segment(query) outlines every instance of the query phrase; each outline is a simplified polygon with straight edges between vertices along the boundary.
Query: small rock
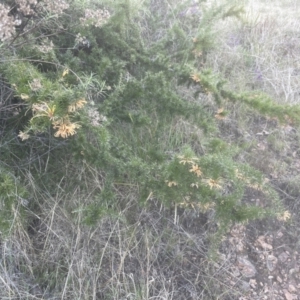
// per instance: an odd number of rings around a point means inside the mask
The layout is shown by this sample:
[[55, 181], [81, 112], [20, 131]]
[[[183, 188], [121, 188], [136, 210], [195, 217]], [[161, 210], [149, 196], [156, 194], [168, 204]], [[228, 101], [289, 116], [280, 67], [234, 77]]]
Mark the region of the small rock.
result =
[[238, 224], [234, 225], [231, 229], [230, 232], [233, 237], [244, 237], [245, 233], [245, 226]]
[[298, 290], [294, 287], [296, 286], [294, 286], [290, 284], [289, 283], [288, 290], [291, 294], [292, 293], [297, 291]]
[[237, 260], [238, 267], [243, 276], [249, 278], [254, 277], [257, 272], [254, 266], [249, 260], [244, 257], [238, 255]]
[[280, 276], [277, 276], [276, 278], [279, 283], [282, 283], [283, 281]]
[[243, 252], [244, 250], [244, 245], [242, 239], [238, 238], [229, 238], [229, 242], [235, 247], [235, 251], [239, 252]]
[[235, 277], [241, 276], [240, 275], [240, 273], [238, 268], [234, 266], [231, 268], [232, 275]]
[[283, 233], [282, 232], [278, 232], [277, 234], [277, 238], [281, 238], [283, 235]]
[[299, 267], [297, 267], [289, 270], [289, 274], [292, 275], [299, 272]]
[[272, 271], [270, 272], [274, 271], [277, 265], [278, 259], [274, 256], [272, 255], [268, 255], [266, 263], [267, 263], [267, 268], [268, 266], [269, 271]]
[[283, 262], [287, 261], [287, 260], [289, 256], [286, 252], [282, 252], [278, 257], [281, 262]]
[[248, 283], [245, 281], [241, 281], [241, 289], [245, 292], [246, 292], [250, 290], [250, 286], [249, 283]]
[[297, 296], [293, 294], [292, 294], [286, 290], [285, 289], [283, 290], [286, 300], [296, 300], [297, 298]]
[[259, 236], [259, 237], [256, 242], [264, 249], [267, 250], [271, 250], [273, 249], [272, 245], [271, 245], [267, 243], [266, 243], [265, 239], [267, 238], [264, 236]]
[[256, 288], [257, 284], [257, 283], [256, 279], [250, 279], [249, 283], [252, 288]]

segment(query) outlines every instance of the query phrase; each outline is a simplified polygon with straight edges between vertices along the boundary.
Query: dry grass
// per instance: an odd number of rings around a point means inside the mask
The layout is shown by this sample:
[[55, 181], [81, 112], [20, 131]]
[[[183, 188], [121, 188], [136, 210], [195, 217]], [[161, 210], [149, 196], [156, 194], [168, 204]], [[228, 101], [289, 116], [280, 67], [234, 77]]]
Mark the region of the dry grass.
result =
[[272, 1], [272, 5], [267, 1], [261, 1], [249, 0], [245, 7], [246, 12], [242, 18], [242, 21], [236, 20], [226, 20], [221, 23], [218, 32], [218, 48], [209, 55], [208, 65], [213, 67], [214, 70], [226, 76], [229, 81], [231, 86], [239, 90], [262, 90], [269, 94], [277, 101], [283, 103], [298, 103], [300, 72], [299, 73], [300, 53], [300, 45], [299, 41], [300, 23], [298, 16], [300, 11], [299, 3], [295, 1]]
[[[127, 204], [118, 214], [112, 217], [105, 217], [95, 226], [87, 226], [82, 223], [83, 217], [80, 207], [90, 201], [87, 196], [83, 197], [78, 190], [70, 194], [63, 193], [46, 197], [35, 189], [35, 201], [40, 201], [39, 216], [33, 215], [31, 222], [26, 229], [19, 222], [8, 239], [2, 242], [0, 295], [1, 299], [197, 299], [211, 299], [216, 296], [215, 287], [226, 295], [240, 294], [221, 273], [229, 273], [227, 261], [219, 265], [214, 263], [207, 258], [207, 244], [210, 225], [206, 216], [197, 214], [192, 211], [179, 211], [176, 225], [174, 223], [174, 212], [172, 208], [166, 209], [157, 204], [154, 199], [149, 200], [149, 208], [136, 210], [135, 190], [125, 199], [120, 197], [119, 201]], [[214, 276], [218, 278], [215, 283]]]
[[[32, 218], [29, 223], [23, 224], [18, 216], [17, 208], [14, 226], [8, 238], [1, 240], [0, 299], [206, 299], [212, 299], [222, 293], [222, 299], [234, 299], [234, 295], [242, 295], [235, 286], [240, 279], [231, 280], [230, 259], [226, 257], [218, 264], [208, 258], [209, 233], [215, 228], [208, 216], [192, 210], [178, 208], [176, 222], [174, 224], [174, 207], [166, 208], [149, 195], [148, 204], [142, 209], [137, 201], [138, 190], [133, 186], [125, 187], [115, 186], [118, 197], [115, 204], [117, 213], [103, 218], [93, 226], [84, 225], [85, 212], [82, 208], [93, 202], [93, 197], [82, 193], [79, 187], [68, 192], [70, 183], [62, 180], [56, 193], [39, 189], [28, 172], [28, 181], [27, 186], [32, 192], [32, 200], [38, 215], [27, 209]], [[100, 190], [104, 187], [100, 174], [97, 170], [86, 166], [78, 166], [76, 175], [71, 165], [66, 164], [66, 177], [78, 177], [94, 195], [93, 189]]]

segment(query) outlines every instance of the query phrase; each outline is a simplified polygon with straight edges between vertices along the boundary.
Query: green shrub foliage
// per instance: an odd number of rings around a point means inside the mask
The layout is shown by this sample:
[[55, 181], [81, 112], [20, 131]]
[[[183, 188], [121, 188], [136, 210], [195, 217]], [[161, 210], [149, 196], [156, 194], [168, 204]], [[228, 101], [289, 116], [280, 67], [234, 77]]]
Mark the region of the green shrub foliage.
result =
[[29, 204], [28, 197], [28, 193], [25, 188], [20, 184], [19, 180], [8, 171], [4, 168], [0, 168], [0, 226], [2, 234], [8, 234], [12, 229], [15, 223], [23, 222], [24, 208]]
[[[212, 211], [220, 232], [224, 233], [230, 224], [281, 213], [280, 203], [276, 194], [269, 186], [263, 175], [248, 165], [237, 161], [238, 147], [227, 142], [222, 138], [217, 125], [227, 113], [221, 108], [225, 101], [244, 103], [261, 113], [285, 121], [299, 122], [299, 107], [284, 107], [273, 103], [266, 95], [235, 92], [227, 89], [225, 81], [202, 66], [207, 54], [215, 44], [214, 24], [224, 17], [238, 17], [243, 11], [226, 3], [220, 6], [208, 8], [205, 2], [184, 1], [170, 6], [167, 1], [143, 1], [129, 0], [107, 1], [58, 1], [56, 6], [51, 6], [48, 0], [41, 1], [34, 4], [28, 1], [24, 8], [19, 2], [5, 0], [1, 6], [8, 25], [0, 35], [1, 85], [3, 90], [11, 91], [1, 95], [1, 131], [6, 133], [2, 135], [0, 147], [11, 153], [1, 156], [1, 166], [7, 166], [0, 173], [1, 196], [4, 200], [1, 209], [2, 225], [8, 222], [10, 214], [6, 213], [23, 194], [23, 190], [14, 191], [15, 182], [10, 174], [16, 171], [20, 177], [25, 169], [30, 170], [38, 185], [42, 174], [44, 179], [43, 186], [53, 187], [63, 179], [69, 182], [70, 190], [77, 178], [66, 178], [62, 165], [72, 163], [75, 169], [83, 168], [97, 170], [105, 189], [93, 189], [95, 202], [85, 208], [87, 223], [91, 224], [104, 215], [105, 202], [110, 203], [109, 211], [117, 201], [119, 193], [127, 194], [132, 186], [141, 204], [147, 204], [150, 198], [173, 208], [195, 209], [203, 212]], [[251, 205], [246, 201], [246, 194], [252, 191], [260, 194], [268, 201], [264, 208]], [[17, 16], [22, 15], [21, 25], [16, 25]], [[78, 180], [83, 189], [88, 187]]]

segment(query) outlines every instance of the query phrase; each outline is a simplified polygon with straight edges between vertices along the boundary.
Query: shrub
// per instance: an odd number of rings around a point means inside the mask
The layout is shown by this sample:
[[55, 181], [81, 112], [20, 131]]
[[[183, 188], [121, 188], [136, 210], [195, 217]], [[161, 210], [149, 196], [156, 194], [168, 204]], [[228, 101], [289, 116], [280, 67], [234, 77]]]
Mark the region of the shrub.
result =
[[[203, 212], [213, 209], [219, 233], [224, 233], [230, 224], [282, 213], [278, 198], [265, 179], [263, 175], [246, 164], [237, 161], [238, 147], [230, 144], [219, 135], [218, 124], [226, 115], [224, 102], [238, 102], [246, 104], [263, 114], [276, 118], [280, 121], [299, 122], [299, 106], [288, 107], [275, 104], [265, 95], [234, 92], [227, 89], [225, 81], [202, 67], [206, 54], [214, 45], [214, 23], [221, 18], [238, 17], [242, 11], [227, 4], [209, 9], [202, 3], [183, 2], [173, 8], [164, 7], [165, 3], [150, 1], [146, 7], [132, 0], [93, 2], [67, 2], [46, 0], [41, 2], [31, 1], [4, 1], [1, 12], [1, 70], [6, 81], [4, 85], [14, 90], [11, 100], [21, 103], [21, 111], [8, 119], [5, 130], [11, 131], [20, 138], [28, 150], [34, 144], [49, 144], [48, 156], [40, 156], [33, 164], [28, 156], [28, 165], [44, 162], [46, 172], [60, 167], [54, 161], [72, 156], [74, 166], [80, 162], [101, 170], [104, 182], [107, 178], [114, 185], [138, 185], [140, 203], [147, 202], [149, 195], [167, 205], [197, 209]], [[261, 194], [268, 203], [264, 208], [252, 205], [246, 200], [249, 189]], [[13, 165], [14, 158], [10, 157], [4, 162], [9, 166]], [[178, 122], [186, 123], [185, 129], [177, 130]], [[23, 17], [21, 25], [16, 24], [20, 13]], [[116, 198], [112, 191], [104, 199]], [[63, 149], [56, 150], [57, 140]], [[39, 176], [39, 171], [35, 171], [33, 176]], [[195, 128], [200, 133], [193, 135]], [[53, 166], [47, 165], [50, 159]], [[10, 151], [21, 151], [17, 148]]]

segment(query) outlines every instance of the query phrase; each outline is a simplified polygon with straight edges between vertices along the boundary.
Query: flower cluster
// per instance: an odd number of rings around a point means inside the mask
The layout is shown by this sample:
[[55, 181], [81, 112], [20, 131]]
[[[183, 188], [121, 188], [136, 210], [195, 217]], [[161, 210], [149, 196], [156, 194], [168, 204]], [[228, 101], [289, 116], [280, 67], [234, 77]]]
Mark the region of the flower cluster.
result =
[[69, 5], [66, 1], [62, 0], [47, 0], [39, 2], [36, 0], [15, 0], [15, 2], [17, 6], [18, 12], [21, 12], [24, 16], [36, 15], [36, 13], [42, 11], [46, 11], [59, 15], [63, 13], [63, 11], [69, 7]]
[[214, 206], [215, 208], [215, 203], [213, 202], [204, 203], [198, 202], [194, 202], [190, 201], [190, 197], [184, 197], [183, 202], [179, 203], [179, 206], [183, 208], [188, 208], [190, 207], [196, 210], [196, 208], [200, 209], [200, 211], [204, 213], [208, 211], [208, 210], [213, 208]]
[[[237, 168], [235, 171], [235, 176], [240, 180], [244, 182], [245, 182], [245, 184], [249, 187], [262, 192], [264, 191], [263, 189], [263, 185], [256, 183], [251, 183], [251, 180], [243, 175]], [[264, 183], [266, 183], [268, 181], [266, 178]]]
[[[29, 16], [36, 15], [40, 11], [46, 11], [57, 14], [62, 14], [62, 12], [70, 6], [63, 0], [47, 0], [39, 2], [36, 0], [15, 0], [15, 5], [17, 12], [25, 16]], [[18, 19], [18, 15], [15, 17], [9, 15], [10, 11], [8, 7], [3, 4], [0, 4], [0, 41], [4, 42], [10, 39], [14, 36], [15, 32], [15, 26], [20, 25], [23, 21], [20, 19]], [[43, 52], [50, 52], [45, 50], [44, 51], [40, 50]]]
[[16, 3], [18, 7], [18, 11], [22, 13], [22, 14], [26, 16], [33, 15], [35, 14], [35, 12], [33, 8], [37, 5], [37, 0], [15, 0], [15, 4]]
[[4, 5], [2, 4], [0, 4], [0, 41], [4, 41], [8, 40], [14, 35], [15, 31], [15, 21], [13, 17], [8, 15], [10, 10]]
[[201, 80], [200, 76], [198, 76], [200, 75], [196, 73], [192, 73], [190, 76], [190, 77], [194, 82], [199, 83]]
[[219, 110], [218, 108], [216, 115], [215, 113], [215, 118], [219, 120], [223, 120], [224, 119], [226, 114], [225, 115], [224, 108], [220, 108]]
[[194, 164], [194, 161], [199, 159], [195, 157], [189, 158], [187, 158], [183, 156], [178, 156], [179, 160], [180, 159], [179, 163], [185, 165], [186, 163], [190, 164]]
[[63, 118], [62, 118], [57, 121], [53, 122], [53, 128], [56, 129], [57, 129], [57, 131], [54, 135], [55, 137], [59, 137], [66, 138], [75, 134], [76, 134], [76, 129], [82, 127], [77, 123], [71, 123], [68, 117], [67, 116]]
[[64, 10], [66, 10], [69, 6], [69, 4], [65, 2], [67, 1], [61, 0], [45, 0], [47, 1], [43, 1], [42, 4], [41, 9], [43, 9], [49, 12], [60, 15], [61, 14], [62, 14]]
[[[185, 165], [188, 164], [189, 166], [189, 172], [192, 173], [198, 177], [203, 177], [203, 175], [202, 171], [200, 167], [195, 161], [199, 160], [198, 159], [197, 157], [192, 157], [178, 156], [179, 162], [179, 164]], [[221, 179], [203, 178], [198, 182], [191, 182], [190, 187], [198, 189], [201, 183], [207, 186], [211, 189], [221, 190], [222, 188], [222, 181]], [[176, 186], [179, 184], [178, 183], [174, 181], [170, 181], [166, 180], [166, 184], [170, 187]]]
[[80, 33], [78, 33], [75, 38], [75, 45], [83, 44], [84, 45], [86, 43], [87, 39], [84, 35], [83, 37]]
[[169, 187], [176, 186], [179, 184], [177, 182], [173, 181], [165, 180], [167, 181], [165, 181], [168, 186]]
[[22, 93], [21, 92], [20, 96], [22, 100], [28, 100], [30, 98], [29, 95]]
[[188, 171], [193, 173], [196, 174], [197, 177], [200, 177], [202, 174], [202, 172], [200, 168], [197, 164], [192, 164], [191, 169]]
[[290, 219], [291, 217], [291, 213], [289, 211], [285, 211], [281, 214], [277, 214], [277, 219], [280, 221], [286, 221]]
[[93, 10], [91, 9], [86, 9], [84, 18], [80, 18], [80, 21], [83, 26], [86, 26], [93, 25], [96, 27], [100, 27], [106, 23], [111, 16], [108, 10], [104, 9]]
[[[71, 122], [70, 118], [72, 114], [78, 110], [83, 108], [87, 102], [83, 97], [78, 100], [72, 102], [68, 107], [68, 112], [62, 116], [60, 111], [59, 113], [56, 105], [54, 101], [46, 102], [42, 101], [37, 103], [32, 104], [31, 108], [33, 115], [30, 121], [32, 126], [25, 132], [20, 131], [18, 137], [23, 141], [29, 138], [28, 132], [34, 128], [34, 120], [37, 118], [44, 118], [44, 120], [48, 120], [52, 124], [53, 128], [57, 130], [53, 136], [58, 137], [66, 138], [75, 134], [77, 129], [81, 127], [77, 122]], [[39, 90], [42, 86], [39, 79], [34, 79], [29, 85], [33, 91]], [[21, 98], [27, 101], [30, 97], [26, 94], [21, 94]], [[101, 120], [100, 115], [96, 122], [100, 122]], [[65, 73], [69, 72], [67, 68], [64, 72]]]
[[211, 179], [204, 179], [203, 182], [211, 189], [215, 188], [216, 189], [222, 189], [222, 186], [220, 185], [221, 181], [220, 180], [216, 180], [209, 178]]
[[49, 118], [49, 120], [53, 121], [55, 117], [56, 105], [52, 104], [49, 104], [49, 105], [45, 102], [40, 102], [42, 103], [33, 104], [32, 109], [33, 113], [35, 114], [33, 118], [32, 119], [36, 118], [37, 117], [45, 117]]
[[20, 131], [19, 130], [19, 134], [18, 137], [23, 141], [29, 139], [29, 137], [30, 137], [28, 133]]

